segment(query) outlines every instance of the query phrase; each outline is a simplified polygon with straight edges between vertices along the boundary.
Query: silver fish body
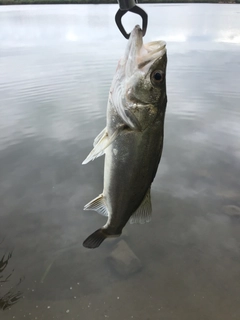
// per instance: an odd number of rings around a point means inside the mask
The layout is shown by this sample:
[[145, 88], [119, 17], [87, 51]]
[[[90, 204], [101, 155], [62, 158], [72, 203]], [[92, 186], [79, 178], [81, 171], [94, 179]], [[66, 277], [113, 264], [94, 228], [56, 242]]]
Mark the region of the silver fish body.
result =
[[108, 237], [119, 236], [127, 222], [138, 223], [144, 223], [151, 220], [151, 210], [150, 188], [156, 174], [161, 157], [163, 145], [164, 127], [164, 119], [167, 101], [165, 76], [167, 61], [165, 43], [161, 41], [150, 42], [144, 45], [142, 41], [142, 31], [138, 25], [132, 31], [124, 57], [119, 62], [110, 90], [107, 111], [107, 126], [94, 141], [94, 148], [83, 163], [86, 163], [105, 153], [104, 178], [104, 184], [103, 193], [86, 205], [84, 210], [95, 210], [108, 217], [107, 223], [102, 228], [97, 230], [84, 241], [83, 246], [90, 248], [96, 248]]

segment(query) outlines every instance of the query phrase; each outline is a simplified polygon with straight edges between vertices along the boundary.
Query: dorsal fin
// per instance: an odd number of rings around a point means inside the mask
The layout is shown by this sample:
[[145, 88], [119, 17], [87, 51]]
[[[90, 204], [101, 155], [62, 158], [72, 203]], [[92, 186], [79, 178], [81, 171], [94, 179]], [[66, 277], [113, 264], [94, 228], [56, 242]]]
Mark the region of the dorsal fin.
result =
[[129, 221], [130, 221], [131, 224], [136, 223], [144, 224], [145, 223], [151, 221], [151, 216], [152, 210], [151, 201], [150, 188], [149, 188], [141, 204], [137, 210], [133, 213]]

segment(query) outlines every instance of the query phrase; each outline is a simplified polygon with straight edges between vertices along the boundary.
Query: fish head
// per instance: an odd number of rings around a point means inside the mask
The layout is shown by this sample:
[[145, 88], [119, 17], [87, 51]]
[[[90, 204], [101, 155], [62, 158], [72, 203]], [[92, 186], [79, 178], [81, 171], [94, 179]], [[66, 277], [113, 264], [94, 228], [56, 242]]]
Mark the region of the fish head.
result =
[[166, 68], [167, 64], [166, 45], [165, 41], [154, 41], [144, 44], [143, 41], [142, 29], [137, 25], [133, 30], [131, 34], [125, 56], [125, 81], [124, 92], [126, 106], [129, 108], [134, 104], [143, 105], [147, 104], [156, 105], [163, 99], [166, 97]]
[[141, 28], [137, 24], [131, 33], [124, 56], [119, 61], [110, 91], [109, 100], [110, 98], [110, 105], [126, 125], [133, 129], [143, 127], [139, 122], [142, 122], [145, 117], [146, 113], [143, 109], [149, 109], [149, 106], [156, 113], [160, 104], [164, 109], [167, 104], [163, 102], [166, 101], [166, 77], [165, 79], [167, 61], [166, 48], [166, 43], [163, 41], [155, 41], [144, 44], [143, 41], [143, 34]]

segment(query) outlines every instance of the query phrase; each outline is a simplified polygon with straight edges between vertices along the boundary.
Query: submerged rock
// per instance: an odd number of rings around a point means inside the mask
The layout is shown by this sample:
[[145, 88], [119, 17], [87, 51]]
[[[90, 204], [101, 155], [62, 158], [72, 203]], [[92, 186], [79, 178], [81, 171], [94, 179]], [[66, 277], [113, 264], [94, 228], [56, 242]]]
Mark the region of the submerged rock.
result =
[[122, 275], [128, 275], [133, 274], [141, 270], [142, 266], [141, 262], [139, 259], [130, 248], [124, 240], [120, 240], [122, 241], [119, 241], [116, 247], [112, 252], [109, 257], [109, 261], [110, 263], [117, 272]]

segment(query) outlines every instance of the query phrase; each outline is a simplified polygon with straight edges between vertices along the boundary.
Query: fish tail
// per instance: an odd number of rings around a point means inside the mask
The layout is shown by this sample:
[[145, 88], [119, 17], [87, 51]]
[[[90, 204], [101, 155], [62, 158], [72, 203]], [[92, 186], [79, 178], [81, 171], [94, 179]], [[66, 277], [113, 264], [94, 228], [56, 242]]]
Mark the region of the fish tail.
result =
[[108, 236], [104, 231], [103, 229], [99, 229], [93, 233], [83, 242], [83, 246], [87, 248], [93, 249], [99, 247], [101, 244]]

